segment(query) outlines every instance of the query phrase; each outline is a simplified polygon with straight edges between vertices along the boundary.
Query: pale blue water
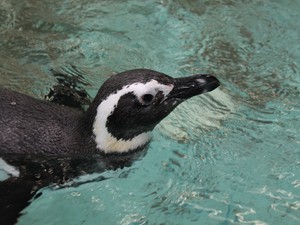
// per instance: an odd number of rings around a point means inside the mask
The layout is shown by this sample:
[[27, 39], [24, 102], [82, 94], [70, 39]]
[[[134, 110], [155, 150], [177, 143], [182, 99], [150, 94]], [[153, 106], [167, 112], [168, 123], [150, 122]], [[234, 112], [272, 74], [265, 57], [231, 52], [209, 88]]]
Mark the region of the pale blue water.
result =
[[20, 220], [19, 225], [70, 225], [118, 224], [127, 225], [147, 224], [214, 225], [244, 224], [295, 225], [300, 224], [300, 46], [300, 1], [259, 0], [247, 1], [222, 0], [202, 1], [177, 0], [145, 1], [94, 1], [90, 0], [38, 1], [0, 0], [0, 61], [1, 85], [41, 98], [56, 81], [49, 74], [49, 69], [72, 64], [86, 72], [86, 78], [93, 84], [88, 91], [93, 96], [99, 87], [110, 74], [133, 68], [151, 68], [178, 77], [198, 73], [214, 73], [223, 83], [218, 93], [194, 99], [175, 111], [175, 117], [181, 121], [173, 121], [185, 138], [177, 138], [164, 129], [156, 129], [148, 154], [131, 167], [116, 171], [108, 171], [103, 174], [107, 180], [85, 184], [78, 187], [55, 190], [48, 189], [26, 209], [26, 213]]

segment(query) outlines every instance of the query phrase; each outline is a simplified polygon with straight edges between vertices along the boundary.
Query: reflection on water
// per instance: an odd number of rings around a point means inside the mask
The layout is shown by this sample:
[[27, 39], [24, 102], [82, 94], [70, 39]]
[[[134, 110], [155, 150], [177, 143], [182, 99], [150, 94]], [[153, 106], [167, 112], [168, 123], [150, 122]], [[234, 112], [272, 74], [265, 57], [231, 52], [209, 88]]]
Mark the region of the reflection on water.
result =
[[50, 69], [76, 65], [93, 85], [87, 89], [93, 97], [104, 80], [113, 73], [140, 67], [155, 69], [176, 77], [199, 73], [215, 73], [222, 81], [222, 87], [218, 92], [191, 100], [174, 112], [156, 131], [148, 155], [132, 167], [126, 178], [117, 174], [125, 171], [112, 172], [114, 178], [96, 183], [90, 183], [79, 187], [53, 191], [47, 189], [42, 196], [26, 209], [27, 213], [18, 224], [98, 224], [103, 221], [107, 224], [250, 224], [298, 224], [300, 220], [300, 178], [299, 129], [300, 125], [299, 72], [300, 58], [299, 39], [300, 33], [298, 20], [300, 7], [299, 1], [245, 1], [218, 0], [208, 1], [178, 0], [146, 1], [71, 1], [1, 0], [0, 6], [0, 63], [1, 85], [42, 98], [57, 81], [51, 76]]

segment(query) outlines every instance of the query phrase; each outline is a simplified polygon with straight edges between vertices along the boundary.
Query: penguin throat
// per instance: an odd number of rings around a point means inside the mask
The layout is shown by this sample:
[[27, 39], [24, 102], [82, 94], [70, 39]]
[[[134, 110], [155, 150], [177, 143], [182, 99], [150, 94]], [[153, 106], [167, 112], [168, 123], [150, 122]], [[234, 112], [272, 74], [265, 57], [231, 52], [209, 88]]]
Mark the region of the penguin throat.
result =
[[142, 83], [135, 83], [124, 87], [120, 90], [111, 94], [104, 100], [99, 104], [93, 126], [93, 133], [95, 137], [96, 147], [99, 150], [105, 153], [124, 153], [136, 150], [148, 144], [151, 138], [151, 131], [147, 131], [139, 134], [137, 134], [129, 139], [125, 137], [120, 136], [116, 137], [108, 130], [107, 125], [108, 117], [113, 114], [114, 111], [118, 104], [119, 99], [124, 95], [132, 92], [137, 94], [141, 91], [146, 89], [150, 87], [165, 90], [165, 96], [170, 92], [173, 86], [171, 86], [160, 84], [157, 81], [153, 80], [144, 84]]
[[147, 132], [138, 135], [133, 138], [129, 140], [118, 139], [113, 136], [109, 133], [106, 133], [106, 135], [101, 134], [101, 138], [100, 138], [96, 136], [97, 149], [105, 153], [124, 153], [128, 152], [133, 151], [146, 145], [150, 141], [151, 137], [151, 132]]

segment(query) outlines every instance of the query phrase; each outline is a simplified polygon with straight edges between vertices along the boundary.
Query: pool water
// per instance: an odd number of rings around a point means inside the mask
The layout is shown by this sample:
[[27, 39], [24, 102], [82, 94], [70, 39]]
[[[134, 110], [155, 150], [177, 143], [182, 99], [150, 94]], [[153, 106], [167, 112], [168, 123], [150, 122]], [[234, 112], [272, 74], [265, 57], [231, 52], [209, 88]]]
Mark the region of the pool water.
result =
[[[17, 225], [70, 225], [119, 224], [126, 225], [149, 224], [212, 225], [247, 224], [293, 225], [300, 224], [300, 54], [299, 1], [257, 0], [250, 1], [218, 0], [179, 0], [123, 1], [68, 0], [62, 1], [0, 0], [0, 63], [1, 85], [42, 99], [56, 81], [49, 71], [54, 68], [77, 66], [91, 84], [87, 89], [91, 97], [95, 95], [100, 85], [112, 74], [134, 68], [149, 68], [177, 77], [200, 73], [213, 73], [221, 80], [222, 86], [212, 93], [191, 99], [179, 107], [155, 129], [153, 140], [146, 156], [128, 168], [103, 172], [105, 180], [57, 190], [45, 188], [42, 196], [25, 209]], [[88, 179], [101, 174], [92, 174], [79, 179]]]

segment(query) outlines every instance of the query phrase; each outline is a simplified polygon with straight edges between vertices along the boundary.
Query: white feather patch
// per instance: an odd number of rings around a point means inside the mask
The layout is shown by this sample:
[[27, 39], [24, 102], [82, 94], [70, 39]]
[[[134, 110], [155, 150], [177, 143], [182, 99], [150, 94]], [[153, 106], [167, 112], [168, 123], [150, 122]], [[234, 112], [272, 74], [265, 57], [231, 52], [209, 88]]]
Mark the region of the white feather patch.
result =
[[138, 98], [144, 94], [149, 93], [156, 93], [160, 91], [166, 96], [170, 93], [174, 86], [172, 85], [164, 85], [160, 83], [159, 84], [156, 80], [152, 80], [144, 84], [142, 83], [136, 83], [129, 85], [124, 86], [122, 89], [108, 96], [105, 100], [101, 102], [97, 109], [97, 114], [93, 126], [93, 131], [98, 149], [107, 153], [119, 152], [117, 153], [127, 152], [135, 149], [148, 143], [151, 137], [151, 132], [146, 132], [138, 135], [130, 140], [124, 140], [115, 138], [112, 134], [108, 132], [106, 125], [107, 119], [113, 112], [118, 103], [119, 99], [124, 95], [128, 93], [133, 92]]
[[6, 174], [10, 176], [17, 177], [21, 174], [20, 173], [15, 167], [10, 165], [1, 158], [0, 159], [0, 171], [2, 171]]

